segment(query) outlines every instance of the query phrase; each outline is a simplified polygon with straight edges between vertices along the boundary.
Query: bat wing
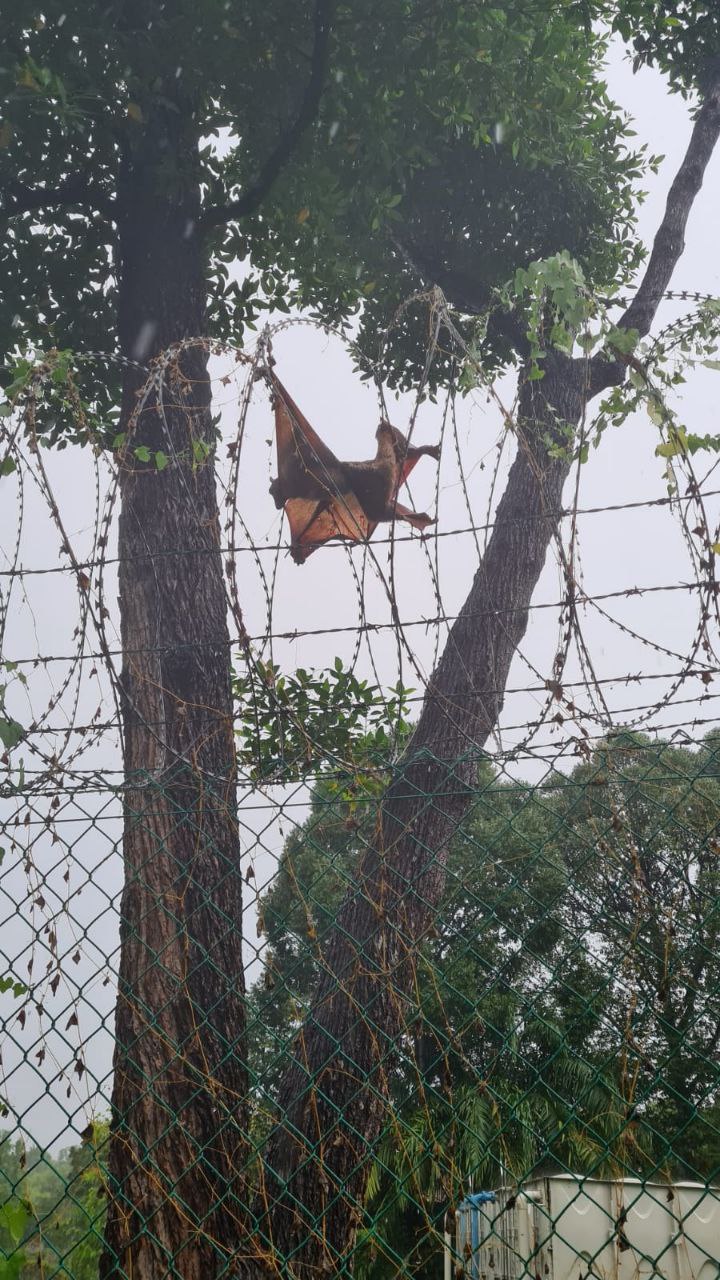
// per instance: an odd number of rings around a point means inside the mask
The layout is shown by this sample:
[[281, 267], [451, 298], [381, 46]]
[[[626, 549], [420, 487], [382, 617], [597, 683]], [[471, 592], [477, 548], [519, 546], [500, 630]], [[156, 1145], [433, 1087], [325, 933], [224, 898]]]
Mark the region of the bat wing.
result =
[[438, 462], [440, 458], [440, 445], [435, 446], [409, 446], [405, 457], [401, 465], [400, 474], [400, 484], [405, 483], [409, 475], [421, 457], [425, 455], [432, 457]]
[[355, 495], [351, 493], [326, 498], [320, 501], [290, 498], [285, 502], [285, 511], [289, 522], [291, 537], [291, 554], [298, 564], [304, 562], [312, 552], [329, 540], [338, 538], [354, 542], [363, 542], [369, 538], [376, 527], [375, 523], [369, 521]]
[[273, 375], [272, 382], [274, 403], [278, 468], [278, 481], [276, 500], [280, 499], [279, 505], [291, 498], [320, 499], [336, 490], [341, 472], [341, 465], [335, 455], [320, 438], [278, 379]]
[[408, 477], [414, 468], [419, 459], [419, 455], [408, 455], [403, 462], [400, 471], [400, 476], [398, 484], [398, 488], [407, 481]]

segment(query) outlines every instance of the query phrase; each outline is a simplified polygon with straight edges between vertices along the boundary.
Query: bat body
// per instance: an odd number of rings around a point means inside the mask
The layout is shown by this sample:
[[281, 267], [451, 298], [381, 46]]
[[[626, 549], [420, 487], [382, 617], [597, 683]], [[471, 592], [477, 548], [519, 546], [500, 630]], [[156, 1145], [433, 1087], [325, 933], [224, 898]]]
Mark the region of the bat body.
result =
[[398, 489], [423, 454], [439, 459], [439, 446], [413, 446], [397, 428], [384, 420], [376, 431], [377, 449], [375, 458], [365, 461], [340, 461], [317, 434], [274, 374], [268, 372], [274, 404], [279, 477], [271, 483], [270, 491], [278, 508], [284, 508], [290, 525], [292, 558], [302, 564], [316, 548], [334, 537], [356, 542], [369, 540], [378, 523], [401, 519], [422, 530], [434, 521], [429, 515], [412, 511], [397, 501]]

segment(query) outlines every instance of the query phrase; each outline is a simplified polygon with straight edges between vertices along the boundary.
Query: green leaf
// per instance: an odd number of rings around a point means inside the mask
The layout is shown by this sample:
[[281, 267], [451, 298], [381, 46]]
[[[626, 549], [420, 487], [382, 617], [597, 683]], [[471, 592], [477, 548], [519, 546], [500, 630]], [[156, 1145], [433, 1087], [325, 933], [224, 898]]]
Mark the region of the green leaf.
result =
[[20, 1280], [20, 1276], [26, 1265], [27, 1259], [24, 1251], [16, 1251], [11, 1258], [0, 1258], [0, 1280]]
[[649, 396], [647, 403], [647, 409], [648, 415], [653, 423], [658, 426], [662, 425], [667, 416], [666, 411], [661, 401], [656, 396]]
[[615, 350], [623, 354], [632, 354], [639, 342], [639, 331], [633, 328], [624, 328], [613, 326], [610, 330], [607, 341]]
[[155, 451], [155, 462], [157, 470], [160, 471], [164, 470], [168, 464], [169, 460], [168, 456], [162, 451]]
[[134, 448], [134, 455], [140, 462], [149, 462], [151, 456], [150, 449], [144, 445]]
[[26, 1206], [16, 1198], [0, 1206], [0, 1223], [8, 1232], [14, 1245], [19, 1244], [25, 1232], [29, 1220], [29, 1216]]
[[668, 437], [667, 441], [658, 445], [655, 450], [655, 455], [666, 458], [672, 458], [679, 455], [686, 455], [688, 451], [688, 444], [687, 433], [683, 427], [672, 425], [668, 431]]
[[7, 455], [0, 464], [0, 476], [5, 476], [11, 474], [18, 469], [15, 459], [11, 455]]
[[11, 975], [0, 978], [0, 993], [4, 994], [11, 990], [16, 999], [27, 993], [27, 988], [25, 984], [15, 978]]
[[19, 743], [23, 738], [25, 734], [25, 729], [18, 722], [11, 718], [0, 716], [0, 740], [6, 749], [11, 749]]

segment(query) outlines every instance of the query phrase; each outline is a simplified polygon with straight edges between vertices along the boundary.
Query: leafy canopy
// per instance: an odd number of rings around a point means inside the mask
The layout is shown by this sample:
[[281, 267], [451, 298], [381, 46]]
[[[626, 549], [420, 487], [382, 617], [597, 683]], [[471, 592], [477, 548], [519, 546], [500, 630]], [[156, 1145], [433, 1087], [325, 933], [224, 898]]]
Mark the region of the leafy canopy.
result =
[[[297, 119], [314, 63], [314, 8], [307, 0], [282, 0], [270, 5], [251, 0], [239, 11], [226, 0], [136, 0], [49, 0], [41, 8], [21, 0], [5, 18], [0, 75], [0, 188], [4, 193], [3, 299], [0, 308], [0, 349], [6, 354], [26, 345], [80, 352], [116, 349], [119, 264], [115, 229], [125, 177], [160, 118], [175, 120], [182, 147], [169, 147], [148, 178], [159, 197], [172, 202], [187, 183], [200, 187], [204, 213], [188, 233], [205, 235], [209, 332], [239, 341], [262, 307], [298, 300], [342, 319], [364, 302], [363, 335], [375, 356], [377, 325], [417, 283], [413, 254], [488, 290], [534, 259], [566, 248], [605, 286], [627, 271], [637, 257], [632, 236], [634, 184], [642, 159], [628, 151], [626, 122], [606, 94], [601, 68], [606, 46], [597, 25], [611, 20], [618, 6], [577, 0], [518, 0], [497, 6], [475, 3], [428, 5], [402, 0], [328, 6], [332, 24], [320, 106], [266, 198], [242, 217], [228, 217], [229, 203], [252, 192], [267, 161]], [[409, 323], [398, 335], [397, 376], [411, 376], [420, 352], [420, 336]], [[229, 265], [241, 260], [249, 266], [244, 280], [230, 279]], [[117, 393], [109, 380], [107, 402]]]
[[[389, 1082], [395, 1102], [369, 1183], [370, 1229], [360, 1248], [359, 1274], [381, 1280], [412, 1247], [413, 1275], [436, 1275], [444, 1212], [474, 1183], [476, 1188], [526, 1176], [541, 1165], [601, 1176], [717, 1178], [720, 1173], [720, 1110], [716, 1050], [720, 1029], [716, 954], [720, 943], [718, 844], [720, 773], [717, 734], [691, 749], [625, 732], [608, 738], [570, 774], [550, 776], [542, 784], [502, 783], [486, 762], [479, 771], [476, 803], [448, 850], [448, 882], [434, 928], [417, 959], [418, 1008], [405, 1030], [402, 1058]], [[272, 1113], [272, 1082], [282, 1070], [289, 1042], [311, 998], [340, 899], [354, 883], [358, 856], [372, 836], [373, 789], [356, 798], [352, 812], [329, 780], [316, 786], [310, 817], [286, 842], [278, 874], [262, 899], [261, 919], [270, 949], [265, 973], [249, 994], [254, 1067], [262, 1091], [259, 1141]]]
[[717, 63], [720, 52], [720, 9], [715, 0], [624, 0], [617, 8], [613, 28], [634, 46], [636, 65], [653, 65], [668, 74], [674, 86], [685, 94], [695, 89], [702, 89]]

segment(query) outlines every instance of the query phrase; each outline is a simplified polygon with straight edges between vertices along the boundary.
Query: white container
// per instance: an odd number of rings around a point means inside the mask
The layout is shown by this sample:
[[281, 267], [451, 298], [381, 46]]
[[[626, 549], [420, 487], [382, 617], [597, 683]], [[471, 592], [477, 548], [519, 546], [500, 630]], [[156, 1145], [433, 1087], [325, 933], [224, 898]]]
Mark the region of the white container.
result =
[[474, 1280], [720, 1280], [720, 1189], [694, 1182], [660, 1183], [628, 1178], [621, 1181], [607, 1181], [564, 1174], [530, 1180], [519, 1191], [502, 1190], [483, 1203], [482, 1193], [463, 1202], [457, 1212], [454, 1257], [446, 1256], [445, 1274]]

